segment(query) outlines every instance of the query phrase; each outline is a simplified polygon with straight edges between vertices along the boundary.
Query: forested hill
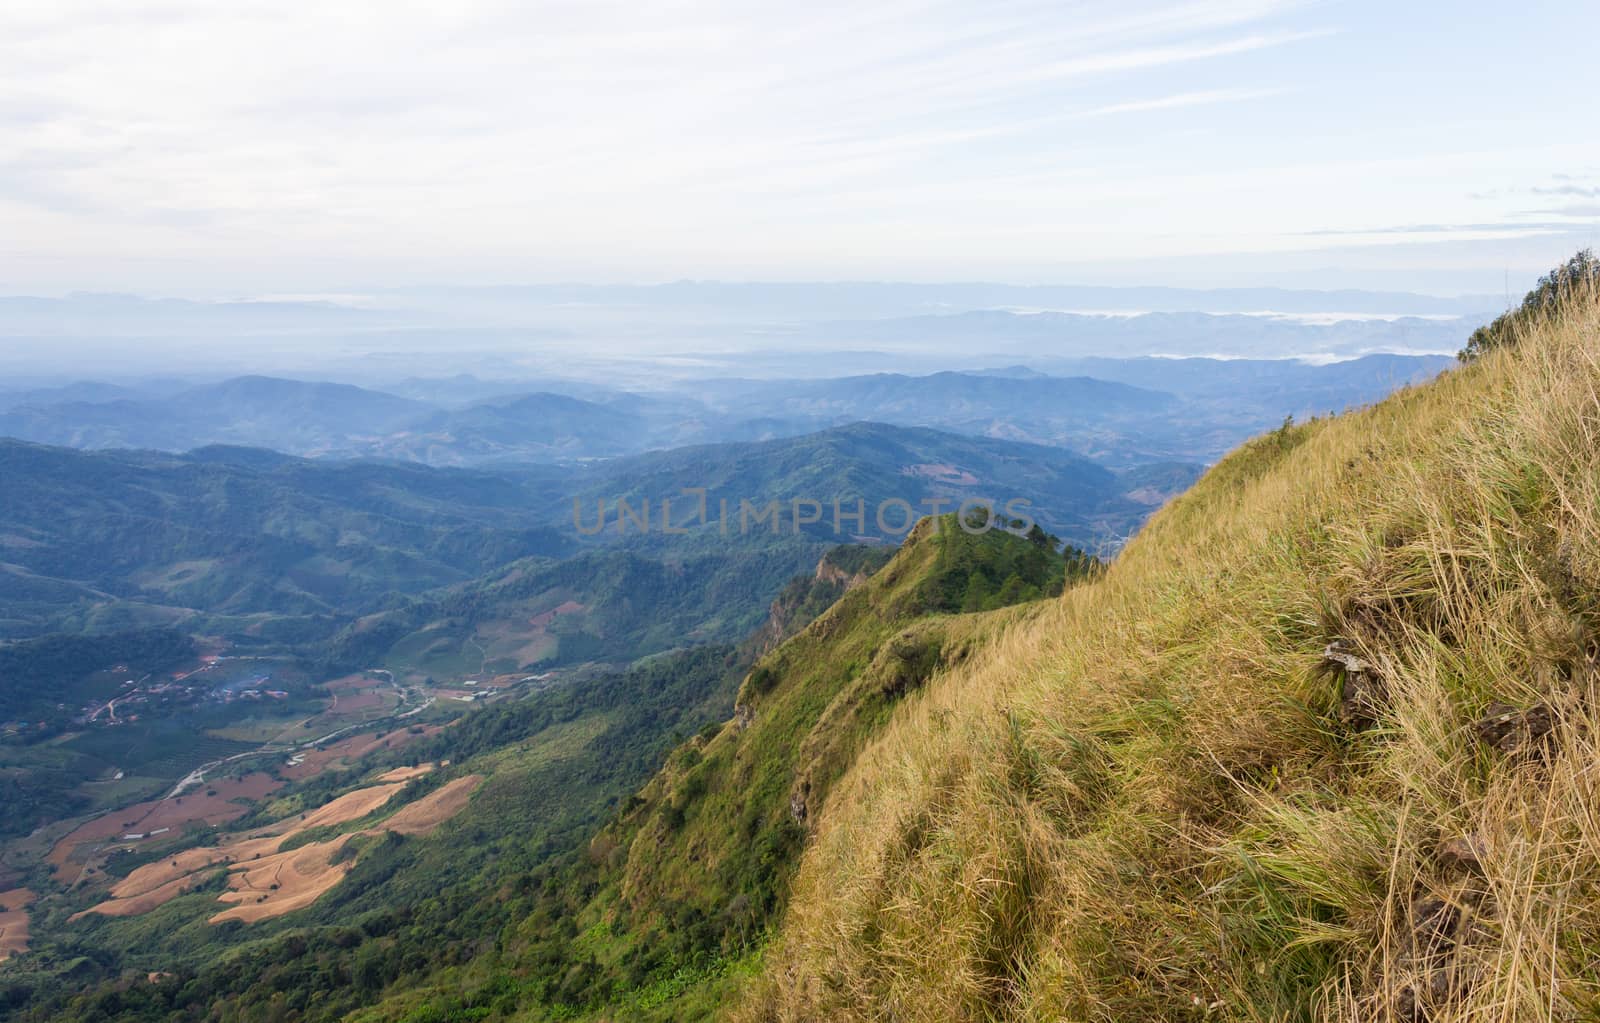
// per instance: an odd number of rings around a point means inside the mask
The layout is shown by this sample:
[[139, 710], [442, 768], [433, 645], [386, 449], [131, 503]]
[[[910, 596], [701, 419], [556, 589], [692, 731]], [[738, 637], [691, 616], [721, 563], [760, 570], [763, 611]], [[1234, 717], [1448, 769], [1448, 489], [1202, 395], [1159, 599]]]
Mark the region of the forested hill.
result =
[[[972, 500], [1014, 505], [1053, 533], [1084, 547], [1114, 546], [1198, 470], [1173, 464], [1116, 474], [1064, 449], [863, 422], [784, 441], [700, 446], [579, 466], [523, 466], [495, 471], [440, 469], [388, 462], [310, 460], [249, 448], [209, 447], [182, 456], [140, 451], [81, 451], [0, 440], [0, 469], [8, 496], [0, 508], [0, 638], [180, 625], [299, 654], [340, 641], [335, 636], [369, 614], [466, 599], [478, 607], [512, 575], [561, 576], [554, 563], [597, 547], [630, 550], [634, 560], [601, 557], [552, 607], [569, 600], [586, 604], [627, 568], [662, 574], [679, 557], [697, 558], [710, 576], [747, 557], [776, 557], [773, 569], [750, 568], [751, 591], [659, 631], [667, 647], [688, 637], [733, 641], [752, 625], [785, 578], [830, 547], [853, 537], [895, 543], [920, 514]], [[683, 492], [699, 488], [708, 514], [689, 522], [699, 505]], [[407, 619], [413, 631], [435, 620], [414, 612]], [[663, 528], [668, 501], [673, 503], [673, 532]], [[778, 509], [750, 525], [745, 508], [764, 513]], [[640, 519], [622, 523], [620, 501]], [[536, 596], [524, 580], [521, 596]]]

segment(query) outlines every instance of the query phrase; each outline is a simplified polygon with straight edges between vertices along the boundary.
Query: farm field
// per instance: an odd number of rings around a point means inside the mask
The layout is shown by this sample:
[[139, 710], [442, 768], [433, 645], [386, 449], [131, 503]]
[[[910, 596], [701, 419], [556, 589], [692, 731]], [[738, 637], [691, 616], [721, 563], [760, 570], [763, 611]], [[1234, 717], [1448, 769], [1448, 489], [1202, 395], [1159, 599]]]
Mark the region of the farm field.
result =
[[[103, 847], [109, 845], [130, 846], [178, 835], [189, 824], [219, 825], [238, 818], [248, 811], [250, 805], [280, 787], [282, 782], [263, 772], [253, 772], [238, 778], [226, 778], [174, 798], [150, 800], [107, 813], [80, 826], [56, 842], [45, 861], [56, 868], [58, 878], [69, 885], [81, 880], [83, 870]], [[134, 834], [141, 837], [123, 839]]]
[[89, 811], [94, 812], [125, 805], [131, 800], [137, 800], [142, 796], [147, 797], [171, 785], [166, 779], [140, 775], [125, 775], [121, 778], [109, 778], [84, 782], [78, 790], [91, 800]]
[[176, 721], [158, 720], [83, 732], [62, 744], [69, 750], [131, 775], [177, 779], [204, 764], [254, 750], [258, 744], [227, 739], [196, 732]]
[[306, 814], [293, 816], [242, 835], [228, 836], [219, 845], [189, 849], [139, 867], [111, 888], [111, 897], [78, 916], [92, 913], [117, 917], [144, 914], [211, 879], [219, 867], [228, 871], [228, 888], [218, 900], [231, 906], [210, 917], [212, 923], [234, 920], [253, 922], [275, 917], [309, 905], [335, 886], [354, 865], [355, 857], [340, 856], [347, 844], [357, 837], [372, 837], [388, 831], [406, 835], [425, 835], [463, 809], [483, 778], [478, 775], [464, 775], [405, 806], [372, 828], [296, 845], [294, 840], [315, 830], [355, 822], [386, 806], [410, 780], [432, 771], [433, 764], [387, 771], [377, 783], [344, 794]]
[[331, 889], [354, 867], [355, 857], [341, 857], [347, 844], [358, 837], [371, 837], [386, 831], [411, 836], [426, 835], [463, 809], [482, 780], [479, 775], [466, 775], [406, 806], [373, 829], [341, 835], [324, 842], [312, 843], [233, 867], [229, 877], [229, 890], [218, 899], [235, 905], [209, 918], [212, 923], [235, 920], [249, 923], [272, 918], [310, 905]]
[[325, 770], [347, 768], [369, 754], [378, 750], [396, 748], [437, 733], [446, 725], [428, 724], [375, 732], [361, 732], [324, 745], [295, 752], [278, 772], [283, 777], [291, 781], [301, 781], [315, 776]]
[[320, 723], [343, 723], [368, 720], [392, 713], [401, 702], [391, 682], [354, 673], [323, 684], [333, 696], [330, 704], [316, 720]]
[[209, 729], [207, 735], [229, 741], [268, 745], [304, 739], [311, 720], [317, 715], [298, 714], [254, 716], [240, 720], [225, 727]]

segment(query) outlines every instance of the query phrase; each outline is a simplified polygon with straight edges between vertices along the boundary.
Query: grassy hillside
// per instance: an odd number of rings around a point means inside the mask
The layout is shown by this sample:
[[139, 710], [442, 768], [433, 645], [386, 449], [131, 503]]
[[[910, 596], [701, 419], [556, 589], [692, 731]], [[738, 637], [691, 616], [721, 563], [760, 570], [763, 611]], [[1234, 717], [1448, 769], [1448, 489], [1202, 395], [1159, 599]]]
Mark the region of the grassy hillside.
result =
[[1285, 428], [1244, 445], [1152, 521], [1102, 577], [1025, 618], [906, 704], [813, 812], [816, 822], [781, 935], [735, 1017], [742, 1020], [988, 1019], [993, 1020], [1577, 1020], [1600, 1014], [1600, 832], [1595, 771], [1600, 718], [1600, 302], [1589, 288], [1554, 315], [1523, 325], [1525, 336], [1438, 380], [1356, 413]]

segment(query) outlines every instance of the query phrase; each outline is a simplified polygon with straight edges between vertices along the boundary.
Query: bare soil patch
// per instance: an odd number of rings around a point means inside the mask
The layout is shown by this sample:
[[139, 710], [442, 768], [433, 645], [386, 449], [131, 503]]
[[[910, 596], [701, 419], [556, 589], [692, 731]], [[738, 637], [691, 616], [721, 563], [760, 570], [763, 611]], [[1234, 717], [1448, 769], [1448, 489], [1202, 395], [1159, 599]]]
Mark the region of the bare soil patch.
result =
[[379, 776], [377, 780], [381, 782], [387, 782], [406, 781], [427, 774], [435, 768], [433, 764], [423, 764], [413, 767], [398, 767], [390, 770]]
[[483, 778], [477, 774], [460, 777], [404, 807], [375, 827], [284, 850], [290, 839], [309, 830], [358, 820], [386, 804], [409, 780], [433, 769], [434, 764], [411, 768], [396, 768], [381, 776], [380, 783], [351, 791], [304, 815], [290, 818], [210, 848], [195, 848], [138, 868], [113, 887], [110, 899], [85, 911], [118, 917], [147, 912], [210, 878], [210, 868], [220, 865], [229, 870], [229, 889], [218, 900], [234, 905], [210, 918], [213, 923], [231, 919], [254, 923], [308, 906], [334, 887], [353, 868], [354, 860], [333, 862], [346, 843], [356, 835], [373, 836], [388, 830], [407, 835], [426, 835], [464, 808]]
[[335, 864], [332, 859], [354, 835], [346, 834], [325, 842], [312, 843], [240, 865], [229, 875], [229, 890], [219, 896], [219, 901], [236, 905], [211, 916], [211, 924], [233, 919], [249, 923], [271, 918], [308, 906], [336, 885], [354, 865], [354, 859]]
[[183, 893], [200, 886], [215, 876], [214, 872], [201, 870], [191, 874], [181, 876], [149, 890], [124, 898], [113, 899], [72, 915], [68, 922], [75, 921], [92, 913], [116, 917], [135, 916], [151, 911]]
[[[127, 915], [152, 909], [185, 890], [173, 883], [218, 864], [237, 868], [274, 856], [289, 839], [306, 830], [358, 820], [384, 804], [403, 787], [404, 782], [393, 782], [359, 789], [345, 794], [302, 816], [292, 817], [244, 836], [235, 837], [216, 846], [189, 849], [137, 868], [111, 889], [112, 898], [93, 907], [90, 911], [110, 915]], [[165, 895], [134, 910], [125, 909], [124, 902], [153, 895], [159, 891]]]
[[970, 472], [948, 464], [940, 463], [921, 463], [908, 466], [902, 471], [907, 475], [916, 476], [954, 485], [971, 486], [980, 483], [979, 479]]
[[475, 790], [483, 779], [478, 775], [467, 775], [453, 780], [431, 793], [401, 808], [381, 825], [381, 829], [408, 835], [420, 835], [427, 834], [464, 808]]
[[577, 601], [568, 600], [554, 608], [529, 618], [529, 624], [541, 628], [548, 626], [560, 615], [585, 611], [586, 607]]

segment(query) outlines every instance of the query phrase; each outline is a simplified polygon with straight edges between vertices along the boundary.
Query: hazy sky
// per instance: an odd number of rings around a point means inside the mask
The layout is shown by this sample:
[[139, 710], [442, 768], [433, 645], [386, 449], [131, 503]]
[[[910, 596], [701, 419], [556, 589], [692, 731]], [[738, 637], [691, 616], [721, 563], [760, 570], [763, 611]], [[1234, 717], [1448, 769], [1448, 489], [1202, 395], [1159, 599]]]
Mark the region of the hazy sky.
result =
[[0, 293], [122, 289], [175, 293], [332, 290], [393, 284], [592, 280], [877, 278], [1204, 284], [1280, 281], [1481, 289], [1549, 264], [1600, 234], [1600, 4], [1432, 2], [862, 2], [570, 2], [295, 0], [9, 0], [0, 7]]

